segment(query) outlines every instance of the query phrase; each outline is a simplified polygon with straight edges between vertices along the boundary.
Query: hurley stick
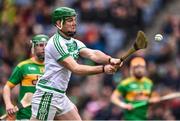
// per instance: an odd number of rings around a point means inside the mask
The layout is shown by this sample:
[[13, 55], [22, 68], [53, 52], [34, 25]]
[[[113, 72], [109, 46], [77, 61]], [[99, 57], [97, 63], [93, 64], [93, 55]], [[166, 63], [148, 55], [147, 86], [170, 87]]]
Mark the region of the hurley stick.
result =
[[144, 32], [142, 31], [138, 31], [138, 33], [134, 44], [133, 45], [128, 51], [125, 55], [120, 58], [121, 60], [122, 61], [123, 61], [129, 57], [131, 55], [138, 50], [143, 49], [145, 49], [147, 47], [148, 43], [148, 42], [147, 38]]
[[[28, 92], [28, 93], [25, 94], [20, 103], [19, 103], [15, 106], [16, 112], [20, 109], [25, 108], [31, 105], [31, 101], [32, 99], [33, 93]], [[6, 118], [8, 114], [5, 114], [1, 116], [0, 119], [1, 120], [5, 119]]]

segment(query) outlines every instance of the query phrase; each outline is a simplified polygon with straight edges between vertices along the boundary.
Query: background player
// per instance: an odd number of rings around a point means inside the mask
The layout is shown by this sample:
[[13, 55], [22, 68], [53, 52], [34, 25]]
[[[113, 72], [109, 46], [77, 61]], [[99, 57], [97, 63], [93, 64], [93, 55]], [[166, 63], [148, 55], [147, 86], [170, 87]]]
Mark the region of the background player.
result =
[[[133, 104], [135, 104], [144, 101], [151, 100], [152, 103], [160, 102], [158, 97], [151, 97], [152, 95], [152, 89], [153, 85], [152, 80], [151, 80], [147, 77], [146, 76], [146, 64], [145, 60], [141, 57], [136, 57], [132, 59], [130, 63], [130, 77], [126, 78], [127, 79], [122, 80], [113, 93], [111, 99], [112, 103], [124, 109], [125, 109], [124, 114], [124, 119], [127, 120], [145, 120], [147, 117], [148, 104], [147, 106], [140, 107], [142, 108], [133, 109]], [[124, 98], [124, 102], [121, 98], [119, 97], [123, 97]]]
[[[46, 45], [49, 38], [48, 36], [41, 34], [37, 35], [35, 35], [32, 39], [32, 52], [34, 56], [31, 58], [21, 62], [16, 66], [14, 70], [6, 84], [3, 91], [3, 97], [5, 102], [6, 108], [8, 115], [12, 116], [14, 115], [16, 111], [13, 104], [12, 105], [11, 96], [11, 89], [15, 87], [16, 85], [20, 84], [19, 95], [18, 101], [20, 102], [23, 97], [26, 94], [24, 93], [30, 92], [34, 93], [35, 92], [35, 88], [36, 82], [40, 76], [44, 73], [44, 49]], [[31, 108], [29, 105], [29, 107], [22, 109], [20, 109], [17, 113], [16, 118], [19, 119], [30, 119], [31, 113]]]

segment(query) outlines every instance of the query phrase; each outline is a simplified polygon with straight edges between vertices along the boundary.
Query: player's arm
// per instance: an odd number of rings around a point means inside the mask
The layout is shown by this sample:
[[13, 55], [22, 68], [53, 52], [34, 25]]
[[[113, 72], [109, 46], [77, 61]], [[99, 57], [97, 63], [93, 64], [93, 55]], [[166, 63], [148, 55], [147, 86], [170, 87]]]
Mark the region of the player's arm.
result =
[[104, 73], [104, 72], [110, 74], [115, 72], [116, 70], [116, 68], [114, 66], [110, 65], [106, 65], [92, 66], [79, 64], [70, 56], [67, 57], [63, 60], [58, 62], [61, 64], [71, 71], [76, 74], [83, 75], [95, 74]]
[[15, 110], [14, 106], [11, 101], [11, 92], [12, 88], [14, 88], [18, 83], [19, 85], [21, 78], [22, 80], [23, 75], [22, 77], [21, 69], [17, 66], [16, 67], [13, 71], [13, 72], [10, 77], [3, 89], [3, 97], [5, 104], [7, 113], [11, 116], [16, 112], [16, 108]]
[[9, 82], [7, 82], [3, 89], [3, 98], [6, 106], [6, 110], [9, 115], [12, 116], [15, 112], [16, 111], [13, 104], [12, 105], [11, 98], [11, 89], [15, 86]]
[[10, 96], [11, 92], [12, 87], [11, 87], [7, 84], [6, 84], [3, 89], [3, 95], [4, 101], [6, 105], [10, 105], [11, 103], [11, 99], [10, 101], [11, 98], [11, 94]]
[[97, 63], [102, 63], [106, 64], [109, 63], [109, 58], [110, 60], [111, 56], [107, 55], [99, 50], [93, 50], [88, 48], [84, 48], [80, 50], [80, 56], [83, 56], [81, 57], [87, 58]]
[[[57, 41], [57, 42], [55, 41], [54, 47], [49, 50], [49, 53], [54, 57], [57, 62], [65, 67], [71, 71], [76, 74], [83, 75], [95, 74], [104, 73], [104, 72], [106, 73], [110, 73], [110, 74], [115, 72], [116, 70], [116, 68], [115, 67], [111, 65], [107, 65], [103, 66], [104, 65], [95, 66], [83, 65], [76, 62], [74, 58], [73, 58], [69, 52], [67, 47], [66, 44], [61, 41]], [[84, 49], [85, 48], [81, 48], [86, 46], [80, 46], [80, 44], [78, 44], [78, 48], [80, 51]]]
[[80, 50], [80, 56], [85, 57], [83, 58], [87, 58], [97, 63], [108, 64], [108, 63], [115, 64], [120, 64], [120, 59], [117, 59], [113, 58], [110, 56], [106, 54], [99, 50], [95, 50], [87, 48], [84, 48]]
[[160, 96], [157, 92], [153, 91], [151, 94], [149, 101], [151, 103], [159, 103], [160, 101]]
[[132, 109], [132, 105], [128, 104], [127, 104], [120, 99], [121, 94], [117, 89], [112, 93], [111, 98], [111, 102], [119, 107], [123, 108], [124, 109], [131, 110]]

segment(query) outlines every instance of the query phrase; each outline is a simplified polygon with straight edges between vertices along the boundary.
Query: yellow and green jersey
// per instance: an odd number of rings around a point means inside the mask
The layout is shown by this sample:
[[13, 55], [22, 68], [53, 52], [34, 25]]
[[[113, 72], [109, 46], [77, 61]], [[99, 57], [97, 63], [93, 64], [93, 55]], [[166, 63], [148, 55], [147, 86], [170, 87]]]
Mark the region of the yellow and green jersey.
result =
[[[13, 71], [12, 75], [10, 77], [7, 83], [10, 87], [13, 87], [19, 84], [20, 84], [19, 94], [18, 101], [19, 103], [23, 97], [24, 97], [25, 93], [30, 92], [34, 93], [35, 91], [35, 86], [38, 79], [44, 72], [44, 64], [42, 63], [36, 62], [38, 61], [33, 60], [33, 58], [28, 59], [18, 64]], [[20, 109], [17, 113], [16, 118], [19, 119], [30, 119], [31, 115], [31, 108], [29, 105], [29, 107], [22, 109]]]
[[[129, 103], [134, 104], [146, 101], [150, 97], [152, 90], [153, 85], [152, 81], [148, 78], [147, 77], [143, 77], [143, 78], [139, 80], [133, 77], [131, 77], [122, 81], [117, 87], [117, 89], [121, 94], [125, 100], [126, 103]], [[148, 105], [140, 108], [134, 109], [130, 111], [126, 110], [124, 112], [124, 119], [127, 120], [146, 120], [147, 115]], [[147, 97], [146, 100], [143, 100], [143, 97]]]

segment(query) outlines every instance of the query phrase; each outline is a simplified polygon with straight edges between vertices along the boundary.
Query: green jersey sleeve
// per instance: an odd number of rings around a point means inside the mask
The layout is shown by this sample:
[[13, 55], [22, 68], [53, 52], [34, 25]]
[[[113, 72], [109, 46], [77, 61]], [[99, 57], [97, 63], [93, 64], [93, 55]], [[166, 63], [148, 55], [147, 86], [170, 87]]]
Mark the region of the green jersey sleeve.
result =
[[117, 87], [116, 89], [124, 96], [126, 92], [125, 84], [124, 86], [121, 82]]
[[16, 85], [20, 83], [23, 78], [23, 75], [20, 67], [18, 66], [16, 66], [11, 75], [8, 81]]

